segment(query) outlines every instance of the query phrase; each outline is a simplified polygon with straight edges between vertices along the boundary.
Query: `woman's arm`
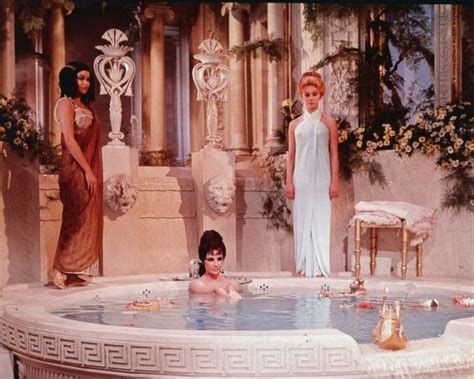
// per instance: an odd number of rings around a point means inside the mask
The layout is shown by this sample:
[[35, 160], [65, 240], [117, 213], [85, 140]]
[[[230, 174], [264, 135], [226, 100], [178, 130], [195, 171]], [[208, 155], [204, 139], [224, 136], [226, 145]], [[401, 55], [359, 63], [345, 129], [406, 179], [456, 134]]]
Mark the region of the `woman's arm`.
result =
[[226, 286], [226, 290], [229, 291], [233, 290], [237, 292], [240, 292], [240, 287], [237, 281], [231, 279], [227, 285]]
[[288, 150], [286, 170], [286, 188], [285, 188], [288, 199], [294, 199], [295, 194], [293, 180], [293, 176], [295, 160], [295, 129], [297, 124], [297, 120], [292, 120], [289, 125], [288, 140]]
[[91, 195], [95, 194], [97, 186], [97, 180], [74, 136], [74, 111], [73, 106], [70, 101], [62, 101], [57, 104], [56, 115], [59, 122], [64, 139], [65, 145], [84, 172], [87, 188]]
[[330, 155], [331, 175], [330, 196], [331, 200], [339, 195], [339, 168], [338, 145], [338, 129], [336, 121], [332, 117], [328, 117], [328, 121], [327, 122], [329, 130], [329, 145]]

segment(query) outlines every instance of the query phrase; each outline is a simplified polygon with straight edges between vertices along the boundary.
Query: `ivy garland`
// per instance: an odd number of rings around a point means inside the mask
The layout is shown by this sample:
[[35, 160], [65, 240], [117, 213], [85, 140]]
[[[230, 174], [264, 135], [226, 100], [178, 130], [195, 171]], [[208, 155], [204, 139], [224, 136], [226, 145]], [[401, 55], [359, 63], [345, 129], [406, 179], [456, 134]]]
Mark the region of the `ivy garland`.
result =
[[283, 57], [287, 50], [284, 43], [283, 39], [279, 38], [273, 39], [259, 39], [251, 41], [247, 41], [242, 45], [234, 45], [229, 51], [230, 55], [234, 57], [238, 60], [242, 60], [249, 57], [257, 58], [258, 57], [263, 56], [268, 58], [269, 62], [277, 62], [281, 61]]
[[[16, 18], [22, 27], [25, 34], [29, 39], [33, 39], [34, 37], [42, 32], [46, 25], [45, 20], [47, 16], [48, 10], [51, 6], [50, 2], [46, 2], [31, 0], [7, 0], [7, 6], [14, 7]], [[140, 41], [140, 22], [139, 18], [140, 8], [140, 0], [126, 2], [122, 6], [123, 12], [129, 20], [128, 28], [124, 31], [128, 38], [127, 45], [134, 46]], [[85, 2], [76, 1], [81, 6], [88, 6], [99, 5], [104, 14], [107, 8], [107, 1], [102, 1], [96, 0]], [[71, 0], [65, 0], [64, 7], [66, 15], [70, 15], [76, 7], [75, 2]]]

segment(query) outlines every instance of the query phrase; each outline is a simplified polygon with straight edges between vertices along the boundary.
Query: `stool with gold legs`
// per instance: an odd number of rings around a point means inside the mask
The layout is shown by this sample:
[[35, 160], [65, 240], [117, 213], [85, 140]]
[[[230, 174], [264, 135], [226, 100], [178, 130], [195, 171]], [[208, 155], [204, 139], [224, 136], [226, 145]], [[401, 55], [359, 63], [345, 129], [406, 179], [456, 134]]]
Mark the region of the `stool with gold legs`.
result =
[[[370, 228], [370, 274], [374, 276], [376, 269], [377, 243], [377, 236], [378, 228], [396, 228], [401, 229], [402, 238], [401, 259], [401, 276], [404, 281], [406, 279], [407, 265], [408, 239], [408, 233], [404, 220], [397, 224], [391, 225], [379, 225], [365, 222], [356, 219], [355, 226], [355, 265], [354, 269], [356, 278], [360, 278], [361, 238], [362, 228]], [[416, 246], [416, 275], [421, 277], [423, 265], [422, 261], [423, 249], [423, 242]]]

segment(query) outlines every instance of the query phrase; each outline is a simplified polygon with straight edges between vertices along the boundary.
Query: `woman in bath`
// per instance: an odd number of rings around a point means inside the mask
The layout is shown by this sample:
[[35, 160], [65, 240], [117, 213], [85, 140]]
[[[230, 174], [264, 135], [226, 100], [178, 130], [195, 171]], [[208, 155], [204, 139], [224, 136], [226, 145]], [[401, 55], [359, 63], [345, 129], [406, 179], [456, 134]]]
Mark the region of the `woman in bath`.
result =
[[189, 287], [190, 293], [211, 294], [223, 296], [230, 300], [237, 300], [241, 298], [239, 294], [240, 290], [237, 282], [233, 280], [226, 278], [222, 275], [223, 266], [226, 253], [226, 248], [221, 235], [214, 230], [209, 230], [204, 232], [200, 240], [200, 244], [198, 250], [200, 262], [199, 272], [200, 278], [191, 281]]

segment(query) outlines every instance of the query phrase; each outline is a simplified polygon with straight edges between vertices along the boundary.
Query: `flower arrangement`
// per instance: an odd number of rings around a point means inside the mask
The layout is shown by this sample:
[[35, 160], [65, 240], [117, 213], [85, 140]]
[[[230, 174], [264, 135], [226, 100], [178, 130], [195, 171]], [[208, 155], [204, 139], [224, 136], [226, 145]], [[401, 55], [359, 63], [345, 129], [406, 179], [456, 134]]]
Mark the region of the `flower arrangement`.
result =
[[462, 102], [458, 104], [450, 104], [436, 108], [435, 110], [429, 109], [419, 113], [416, 117], [415, 124], [407, 125], [400, 128], [399, 137], [395, 149], [400, 155], [411, 155], [415, 150], [419, 150], [423, 153], [429, 155], [436, 155], [436, 161], [439, 166], [448, 169], [464, 168], [468, 169], [472, 168], [472, 162], [474, 155], [474, 113], [472, 104]]
[[140, 157], [140, 166], [178, 166], [179, 163], [176, 158], [177, 156], [176, 149], [172, 148], [165, 148], [160, 151], [151, 151], [141, 152]]
[[15, 95], [10, 99], [0, 94], [0, 141], [7, 142], [12, 149], [17, 152], [20, 156], [24, 156], [28, 152], [34, 154], [37, 152], [38, 142], [38, 132], [32, 128], [31, 119], [30, 115], [31, 111], [24, 97]]
[[361, 127], [353, 129], [348, 121], [343, 119], [338, 121], [338, 140], [339, 144], [338, 148], [339, 156], [339, 170], [341, 178], [347, 181], [351, 180], [353, 173], [357, 171], [367, 172], [370, 184], [378, 184], [383, 187], [386, 183], [386, 179], [380, 164], [373, 159], [377, 149], [393, 146], [393, 138], [392, 134], [395, 134], [391, 128], [384, 126], [383, 129], [385, 132], [382, 137], [380, 131], [374, 131]]
[[31, 109], [22, 95], [18, 94], [14, 94], [10, 99], [0, 94], [0, 141], [6, 142], [10, 147], [14, 151], [22, 157], [29, 155], [31, 159], [39, 158], [40, 172], [44, 174], [55, 174], [59, 171], [59, 167], [61, 155], [61, 145], [53, 146], [50, 141], [47, 134], [41, 132], [35, 129], [31, 117]]
[[416, 116], [415, 123], [401, 127], [395, 149], [398, 154], [409, 156], [416, 150], [429, 156], [435, 156], [436, 164], [450, 172], [444, 178], [446, 186], [441, 206], [458, 212], [464, 209], [474, 213], [474, 176], [472, 172], [474, 153], [474, 110], [472, 104], [467, 102], [462, 102], [455, 104], [449, 104], [432, 109], [427, 109]]

